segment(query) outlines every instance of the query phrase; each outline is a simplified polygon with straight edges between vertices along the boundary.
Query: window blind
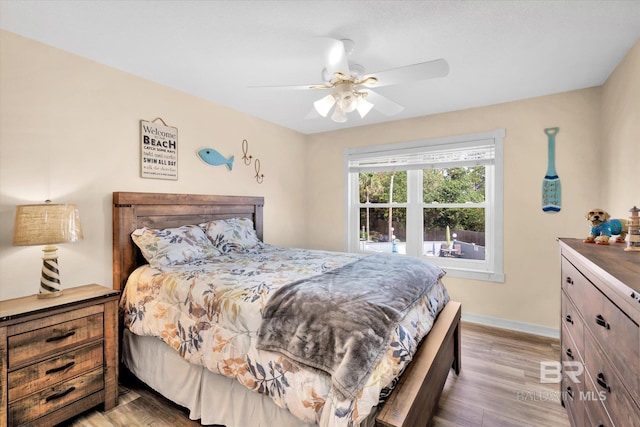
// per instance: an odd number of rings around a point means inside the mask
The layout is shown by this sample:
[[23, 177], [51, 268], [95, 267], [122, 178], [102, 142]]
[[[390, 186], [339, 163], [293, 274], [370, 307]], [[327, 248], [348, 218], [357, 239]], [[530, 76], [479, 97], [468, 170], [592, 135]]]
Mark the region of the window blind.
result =
[[409, 153], [395, 152], [370, 154], [366, 157], [350, 159], [348, 164], [349, 172], [379, 172], [405, 170], [440, 168], [467, 167], [493, 164], [495, 159], [495, 146], [491, 143], [478, 146], [440, 149], [432, 149]]

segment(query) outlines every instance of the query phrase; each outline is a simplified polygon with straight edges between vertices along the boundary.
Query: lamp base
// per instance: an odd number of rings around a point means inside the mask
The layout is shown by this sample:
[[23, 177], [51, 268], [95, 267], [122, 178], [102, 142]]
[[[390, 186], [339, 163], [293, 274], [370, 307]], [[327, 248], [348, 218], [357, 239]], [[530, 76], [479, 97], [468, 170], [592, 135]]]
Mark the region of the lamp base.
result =
[[60, 291], [52, 292], [48, 292], [44, 293], [41, 291], [37, 294], [37, 298], [40, 299], [45, 299], [58, 297], [63, 295], [63, 291], [61, 289]]
[[40, 290], [37, 296], [39, 298], [51, 298], [60, 296], [63, 294], [60, 282], [60, 277], [57, 258], [57, 246], [49, 245], [43, 248], [44, 255], [43, 256], [42, 274], [40, 284]]

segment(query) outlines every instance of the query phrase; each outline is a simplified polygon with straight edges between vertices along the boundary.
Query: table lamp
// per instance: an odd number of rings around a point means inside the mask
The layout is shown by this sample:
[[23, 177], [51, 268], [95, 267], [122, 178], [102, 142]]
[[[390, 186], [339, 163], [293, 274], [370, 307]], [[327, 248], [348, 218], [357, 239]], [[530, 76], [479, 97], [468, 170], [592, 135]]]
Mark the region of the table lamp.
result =
[[43, 249], [43, 260], [42, 273], [38, 298], [56, 297], [62, 295], [57, 257], [57, 248], [54, 244], [73, 242], [83, 239], [83, 235], [78, 211], [75, 205], [69, 204], [52, 204], [47, 200], [45, 204], [25, 205], [17, 206], [16, 211], [13, 242], [14, 246], [39, 245], [46, 245]]

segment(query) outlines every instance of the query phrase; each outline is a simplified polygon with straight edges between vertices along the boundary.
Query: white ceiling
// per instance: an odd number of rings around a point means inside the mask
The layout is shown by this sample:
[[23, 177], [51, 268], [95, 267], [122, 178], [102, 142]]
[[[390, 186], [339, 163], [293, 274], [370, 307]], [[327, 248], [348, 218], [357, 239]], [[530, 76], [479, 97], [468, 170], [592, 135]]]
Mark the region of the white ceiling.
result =
[[[498, 103], [595, 86], [603, 84], [618, 63], [640, 37], [640, 1], [555, 1], [539, 0], [517, 1], [200, 1], [75, 1], [59, 0], [37, 1], [0, 0], [0, 24], [1, 28], [231, 108], [304, 133], [327, 131]], [[353, 39], [356, 47], [349, 60], [363, 65], [368, 73], [445, 57], [451, 67], [448, 77], [379, 88], [377, 92], [406, 107], [404, 111], [390, 118], [374, 110], [362, 120], [355, 111], [342, 125], [326, 118], [305, 119], [315, 101], [327, 93], [316, 91], [268, 91], [247, 88], [258, 85], [296, 85], [321, 83], [320, 73], [325, 61], [313, 40], [318, 36]]]

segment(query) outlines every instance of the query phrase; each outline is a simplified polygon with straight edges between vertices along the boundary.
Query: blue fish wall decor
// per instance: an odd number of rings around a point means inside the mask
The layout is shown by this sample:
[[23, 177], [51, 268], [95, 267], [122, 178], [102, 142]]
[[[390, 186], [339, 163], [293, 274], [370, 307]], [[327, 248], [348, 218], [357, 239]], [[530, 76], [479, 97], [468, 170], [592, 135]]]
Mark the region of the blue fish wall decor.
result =
[[197, 153], [198, 157], [208, 164], [214, 166], [226, 165], [229, 170], [232, 170], [234, 158], [233, 154], [227, 159], [217, 151], [213, 149], [209, 148], [202, 148]]

